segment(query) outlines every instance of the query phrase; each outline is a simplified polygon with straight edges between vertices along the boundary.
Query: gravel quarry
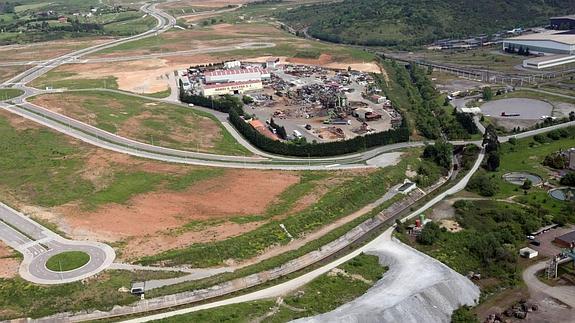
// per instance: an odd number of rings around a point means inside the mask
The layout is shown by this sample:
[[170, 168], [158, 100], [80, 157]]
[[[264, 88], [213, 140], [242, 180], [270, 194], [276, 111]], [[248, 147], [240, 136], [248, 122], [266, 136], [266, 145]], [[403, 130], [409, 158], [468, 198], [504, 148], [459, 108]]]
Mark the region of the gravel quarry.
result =
[[463, 305], [475, 305], [480, 295], [480, 289], [468, 279], [436, 260], [394, 239], [384, 241], [369, 249], [366, 253], [378, 256], [382, 265], [389, 266], [389, 271], [364, 295], [330, 312], [316, 316], [292, 321], [297, 323], [350, 322], [450, 322], [451, 312]]

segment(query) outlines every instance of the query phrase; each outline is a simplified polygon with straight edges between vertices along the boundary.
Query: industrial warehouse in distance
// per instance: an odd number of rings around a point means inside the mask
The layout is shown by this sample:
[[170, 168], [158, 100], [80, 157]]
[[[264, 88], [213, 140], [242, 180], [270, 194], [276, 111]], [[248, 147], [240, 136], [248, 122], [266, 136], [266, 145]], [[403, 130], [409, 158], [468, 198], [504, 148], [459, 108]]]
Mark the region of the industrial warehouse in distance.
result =
[[533, 55], [537, 55], [541, 57], [527, 59], [523, 61], [523, 66], [527, 68], [542, 69], [568, 64], [575, 63], [575, 15], [550, 18], [549, 30], [534, 28], [530, 33], [523, 35], [502, 40], [502, 47], [505, 52], [519, 52]]

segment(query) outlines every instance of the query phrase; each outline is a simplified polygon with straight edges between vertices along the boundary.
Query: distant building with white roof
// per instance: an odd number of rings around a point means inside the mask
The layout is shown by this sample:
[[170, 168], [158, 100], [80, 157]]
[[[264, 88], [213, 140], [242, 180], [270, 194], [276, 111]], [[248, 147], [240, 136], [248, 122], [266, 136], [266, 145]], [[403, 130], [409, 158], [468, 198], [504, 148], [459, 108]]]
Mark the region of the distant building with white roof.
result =
[[207, 84], [216, 83], [241, 82], [252, 81], [259, 81], [270, 78], [270, 74], [267, 69], [259, 68], [246, 68], [243, 69], [218, 70], [205, 72], [205, 81]]

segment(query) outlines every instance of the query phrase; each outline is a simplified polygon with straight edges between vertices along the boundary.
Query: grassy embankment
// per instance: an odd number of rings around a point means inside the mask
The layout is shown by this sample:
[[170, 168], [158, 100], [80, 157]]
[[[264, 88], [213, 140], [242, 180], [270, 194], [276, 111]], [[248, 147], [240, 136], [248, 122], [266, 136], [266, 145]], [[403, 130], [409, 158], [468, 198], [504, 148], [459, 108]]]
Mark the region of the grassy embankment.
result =
[[271, 299], [225, 306], [170, 318], [158, 321], [164, 323], [179, 322], [183, 321], [194, 322], [249, 322], [260, 318], [264, 322], [285, 322], [299, 318], [312, 316], [328, 312], [362, 295], [378, 280], [382, 277], [387, 269], [379, 264], [377, 256], [362, 254], [336, 268], [344, 272], [324, 274], [283, 298], [283, 304], [279, 305]]
[[155, 173], [133, 169], [123, 165], [114, 165], [106, 185], [97, 188], [91, 181], [77, 175], [84, 171], [87, 158], [93, 151], [85, 146], [70, 143], [66, 138], [45, 128], [34, 128], [18, 130], [11, 126], [7, 118], [0, 114], [0, 134], [3, 139], [0, 145], [0, 164], [3, 170], [0, 182], [0, 189], [8, 195], [22, 198], [27, 203], [44, 207], [56, 206], [75, 201], [87, 208], [94, 208], [107, 203], [123, 203], [138, 194], [164, 188], [175, 190], [181, 190], [200, 180], [221, 175], [220, 170], [205, 168], [192, 168], [182, 176], [168, 173]]
[[242, 235], [213, 243], [197, 243], [183, 249], [164, 252], [156, 256], [144, 257], [140, 262], [147, 265], [161, 262], [174, 265], [185, 264], [190, 264], [196, 267], [204, 267], [221, 265], [228, 259], [242, 260], [251, 258], [262, 252], [267, 248], [274, 245], [283, 245], [291, 241], [279, 226], [280, 222], [284, 224], [287, 229], [296, 238], [321, 227], [355, 211], [379, 198], [393, 185], [403, 181], [407, 169], [418, 169], [420, 162], [419, 157], [422, 151], [418, 148], [405, 153], [401, 160], [396, 166], [383, 168], [369, 174], [357, 176], [338, 185], [321, 197], [317, 203], [284, 219], [279, 220], [273, 219], [258, 229]]
[[115, 305], [129, 304], [138, 300], [140, 298], [117, 290], [122, 287], [129, 288], [132, 281], [171, 278], [181, 276], [181, 273], [167, 272], [132, 272], [111, 270], [89, 279], [85, 283], [79, 282], [50, 286], [41, 286], [30, 283], [20, 278], [8, 279], [0, 279], [0, 320], [8, 320], [23, 317], [37, 318], [65, 311], [78, 311], [97, 308], [103, 310], [110, 309]]
[[176, 149], [233, 155], [249, 155], [248, 151], [235, 140], [213, 115], [188, 108], [160, 102], [155, 102], [118, 93], [91, 91], [82, 91], [57, 94], [48, 94], [33, 98], [29, 101], [40, 104], [44, 98], [51, 101], [60, 100], [67, 102], [70, 106], [65, 114], [84, 122], [89, 123], [104, 130], [122, 135], [142, 142]]

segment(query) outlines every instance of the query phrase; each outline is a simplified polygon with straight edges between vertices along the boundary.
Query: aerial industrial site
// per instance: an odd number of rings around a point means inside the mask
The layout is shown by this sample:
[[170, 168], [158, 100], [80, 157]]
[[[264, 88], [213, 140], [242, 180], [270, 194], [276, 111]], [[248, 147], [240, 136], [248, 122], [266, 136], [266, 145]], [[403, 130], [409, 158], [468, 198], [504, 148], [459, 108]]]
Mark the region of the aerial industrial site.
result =
[[0, 1], [0, 322], [453, 322], [575, 322], [575, 21], [573, 0], [539, 2], [515, 0], [396, 2], [389, 0], [192, 0], [128, 2], [121, 0]]

